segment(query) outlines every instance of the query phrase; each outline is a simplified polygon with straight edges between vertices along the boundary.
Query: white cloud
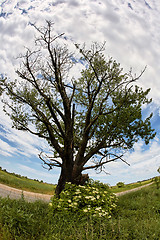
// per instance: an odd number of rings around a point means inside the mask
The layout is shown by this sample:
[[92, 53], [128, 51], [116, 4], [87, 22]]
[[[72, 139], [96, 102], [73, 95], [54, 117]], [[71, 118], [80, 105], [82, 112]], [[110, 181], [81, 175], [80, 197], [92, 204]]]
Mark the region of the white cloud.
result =
[[12, 156], [12, 154], [15, 154], [17, 152], [15, 148], [10, 146], [9, 144], [4, 141], [3, 142], [0, 138], [0, 154], [6, 156]]
[[[49, 0], [22, 0], [17, 2], [16, 0], [8, 0], [1, 3], [1, 9], [3, 13], [10, 13], [4, 17], [0, 17], [0, 73], [5, 73], [12, 79], [16, 78], [15, 69], [17, 69], [19, 61], [15, 59], [19, 54], [24, 52], [24, 46], [32, 47], [34, 39], [35, 30], [28, 22], [37, 23], [39, 27], [44, 24], [45, 19], [55, 21], [55, 31], [59, 33], [65, 32], [65, 35], [70, 39], [69, 44], [73, 41], [79, 43], [87, 42], [88, 45], [93, 41], [98, 41], [102, 42], [106, 39], [106, 55], [111, 56], [119, 62], [126, 71], [133, 67], [133, 71], [140, 73], [146, 64], [148, 66], [146, 71], [138, 83], [145, 89], [151, 88], [150, 96], [153, 100], [152, 110], [156, 115], [160, 102], [160, 86], [159, 82], [160, 62], [160, 36], [159, 29], [160, 21], [159, 17], [160, 11], [160, 2], [155, 0], [147, 1], [148, 5], [143, 0], [131, 1], [132, 9], [128, 7], [128, 2], [121, 0], [108, 0], [104, 1], [94, 0], [91, 1], [87, 0], [78, 1], [68, 0], [55, 1]], [[146, 166], [151, 176], [155, 171], [158, 164], [158, 157], [160, 152], [160, 148], [157, 140], [153, 141], [148, 149], [144, 151], [142, 142], [136, 143], [134, 152], [126, 156], [132, 164], [130, 168], [119, 162], [107, 166], [106, 170], [116, 176], [117, 172], [122, 177], [124, 172], [129, 179], [129, 174], [137, 176], [149, 176], [142, 173]], [[44, 142], [26, 133], [21, 132], [11, 128], [11, 122], [8, 117], [3, 114], [2, 109], [2, 104], [0, 104], [0, 122], [4, 127], [6, 131], [5, 137], [16, 145], [16, 150], [7, 143], [1, 140], [1, 155], [9, 156], [13, 154], [23, 154], [29, 157], [38, 153], [37, 146], [44, 147]], [[71, 72], [78, 77], [75, 69]], [[4, 135], [4, 131], [0, 136]]]
[[49, 172], [42, 168], [42, 170], [37, 169], [30, 167], [27, 166], [22, 164], [17, 164], [17, 169], [18, 169], [23, 172], [21, 173], [25, 176], [28, 176], [29, 178], [42, 180], [47, 182], [50, 183], [57, 183], [58, 173], [59, 173], [58, 171], [54, 172], [55, 171]]

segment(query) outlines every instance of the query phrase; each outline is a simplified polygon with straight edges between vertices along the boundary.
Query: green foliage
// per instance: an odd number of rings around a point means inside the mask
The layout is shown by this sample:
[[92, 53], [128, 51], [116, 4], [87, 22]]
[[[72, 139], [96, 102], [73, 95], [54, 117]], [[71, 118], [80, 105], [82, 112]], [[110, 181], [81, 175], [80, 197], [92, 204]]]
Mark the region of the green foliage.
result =
[[[134, 84], [141, 76], [144, 71], [137, 77], [134, 77], [131, 72], [125, 73], [120, 64], [111, 58], [107, 59], [104, 54], [104, 44], [93, 43], [88, 50], [84, 45], [81, 49], [77, 44], [76, 46], [80, 55], [80, 59], [76, 59], [69, 51], [68, 46], [61, 46], [56, 37], [51, 34], [52, 26], [52, 22], [47, 22], [47, 26], [39, 29], [41, 36], [36, 39], [36, 47], [39, 42], [40, 47], [39, 51], [27, 51], [22, 62], [22, 66], [17, 72], [19, 79], [10, 81], [6, 77], [0, 81], [0, 86], [10, 99], [10, 101], [3, 99], [4, 109], [11, 119], [14, 127], [20, 130], [24, 130], [45, 139], [54, 149], [54, 154], [60, 156], [65, 145], [65, 141], [73, 141], [68, 136], [66, 129], [69, 127], [74, 139], [73, 153], [77, 153], [77, 149], [81, 148], [82, 142], [85, 144], [82, 154], [84, 156], [89, 153], [88, 158], [80, 164], [82, 164], [94, 156], [99, 160], [100, 150], [102, 150], [102, 154], [112, 156], [114, 149], [131, 149], [135, 143], [142, 137], [147, 145], [150, 139], [154, 138], [155, 133], [151, 126], [150, 121], [152, 114], [147, 118], [143, 120], [141, 112], [143, 104], [148, 104], [152, 101], [146, 97], [151, 89], [144, 90]], [[76, 79], [70, 75], [69, 69], [73, 67], [81, 59], [82, 66], [81, 76]], [[74, 103], [76, 105], [74, 113], [74, 116], [71, 115]], [[71, 122], [74, 126], [74, 130], [68, 124]], [[68, 83], [66, 84], [66, 75], [71, 78], [67, 79]], [[48, 49], [44, 55], [44, 48]], [[91, 141], [88, 145], [86, 139]], [[35, 132], [31, 126], [34, 125]], [[107, 148], [106, 152], [103, 151]]]
[[63, 213], [65, 212], [70, 213], [79, 212], [80, 215], [91, 215], [94, 217], [104, 217], [111, 218], [111, 213], [115, 210], [116, 206], [116, 199], [115, 195], [110, 192], [109, 189], [108, 185], [102, 184], [104, 183], [95, 182], [91, 181], [93, 182], [84, 186], [78, 186], [70, 183], [66, 183], [65, 189], [61, 192], [60, 197], [61, 198], [56, 198], [56, 196], [52, 198], [52, 203], [49, 204], [52, 208], [53, 213], [59, 212]]
[[119, 240], [144, 239], [159, 240], [160, 236], [160, 201], [159, 203], [160, 195], [160, 191], [153, 185], [136, 192], [127, 194], [118, 198], [118, 212], [112, 215], [111, 220], [106, 217], [100, 218], [101, 217], [96, 218], [87, 215], [81, 216], [79, 212], [68, 215], [64, 213], [59, 213], [51, 214], [52, 207], [48, 206], [48, 204], [40, 202], [30, 203], [20, 200], [4, 199], [0, 198], [0, 239], [3, 240], [67, 240], [106, 240], [110, 239], [114, 240], [119, 239]]
[[160, 186], [160, 177], [155, 177], [154, 180], [156, 184], [157, 188], [158, 190]]
[[160, 167], [157, 169], [158, 173], [160, 173]]
[[[60, 39], [63, 35], [54, 36], [53, 25], [52, 21], [47, 21], [46, 26], [39, 28], [34, 26], [39, 35], [35, 41], [35, 49], [27, 51], [22, 58], [22, 63], [20, 67], [16, 72], [18, 76], [17, 80], [5, 78], [2, 74], [0, 81], [0, 96], [1, 94], [5, 113], [8, 114], [12, 121], [13, 127], [19, 130], [26, 131], [47, 141], [54, 157], [40, 154], [39, 156], [43, 163], [51, 169], [54, 167], [60, 167], [62, 175], [60, 182], [64, 187], [66, 180], [76, 184], [76, 179], [72, 179], [72, 176], [80, 177], [82, 171], [94, 168], [100, 172], [106, 163], [120, 159], [125, 162], [122, 157], [125, 151], [132, 149], [134, 145], [140, 138], [144, 140], [145, 144], [155, 137], [155, 132], [151, 125], [151, 113], [145, 120], [142, 116], [142, 108], [144, 104], [148, 104], [152, 101], [148, 97], [149, 89], [144, 90], [136, 84], [138, 80], [144, 73], [145, 69], [137, 76], [130, 71], [126, 74], [120, 64], [111, 58], [106, 58], [104, 54], [104, 44], [93, 43], [88, 50], [85, 46], [80, 47], [75, 44], [79, 55], [74, 55], [69, 51], [70, 47], [63, 45]], [[75, 79], [72, 67], [76, 65], [81, 63], [81, 76]], [[61, 191], [62, 187], [58, 186], [56, 194]], [[89, 159], [92, 164], [88, 166]], [[75, 171], [73, 175], [71, 171]]]
[[116, 184], [118, 188], [121, 188], [125, 186], [124, 182], [119, 182]]

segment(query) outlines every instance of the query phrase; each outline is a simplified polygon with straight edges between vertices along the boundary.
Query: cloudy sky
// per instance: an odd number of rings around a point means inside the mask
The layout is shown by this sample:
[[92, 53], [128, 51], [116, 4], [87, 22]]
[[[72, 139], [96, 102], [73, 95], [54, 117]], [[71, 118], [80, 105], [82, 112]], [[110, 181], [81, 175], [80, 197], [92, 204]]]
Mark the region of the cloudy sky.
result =
[[[81, 43], [85, 42], [88, 44], [94, 41], [102, 42], [106, 41], [106, 57], [111, 56], [121, 64], [125, 71], [129, 71], [132, 66], [133, 72], [139, 74], [147, 65], [147, 69], [137, 84], [145, 88], [151, 88], [150, 96], [153, 100], [150, 106], [144, 108], [143, 113], [146, 116], [153, 111], [152, 126], [156, 130], [157, 134], [154, 140], [146, 147], [142, 141], [135, 144], [134, 152], [126, 154], [125, 158], [131, 165], [130, 167], [119, 161], [107, 165], [105, 170], [111, 174], [109, 175], [102, 173], [98, 175], [92, 171], [88, 173], [93, 178], [113, 185], [120, 181], [128, 183], [150, 178], [158, 175], [157, 170], [160, 165], [160, 96], [160, 10], [160, 2], [156, 0], [127, 0], [61, 0], [1, 0], [0, 7], [0, 74], [5, 74], [11, 79], [16, 78], [15, 71], [18, 67], [19, 62], [16, 57], [20, 54], [24, 52], [24, 46], [32, 47], [35, 35], [35, 31], [30, 23], [35, 23], [39, 26], [45, 25], [45, 20], [51, 20], [55, 22], [54, 29], [56, 33], [64, 33], [70, 43]], [[0, 166], [8, 171], [13, 172], [33, 178], [55, 183], [57, 182], [59, 171], [56, 169], [49, 172], [41, 167], [41, 162], [38, 157], [38, 153], [43, 149], [47, 149], [46, 143], [26, 133], [11, 128], [12, 124], [9, 118], [3, 112], [2, 103], [0, 103]]]

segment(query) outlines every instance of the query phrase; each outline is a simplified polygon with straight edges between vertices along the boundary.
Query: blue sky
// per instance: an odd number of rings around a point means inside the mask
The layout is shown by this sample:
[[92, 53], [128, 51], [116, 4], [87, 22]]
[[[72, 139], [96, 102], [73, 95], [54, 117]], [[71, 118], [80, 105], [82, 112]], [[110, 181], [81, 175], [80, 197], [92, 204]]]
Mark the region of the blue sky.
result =
[[[17, 78], [15, 71], [19, 65], [19, 60], [15, 57], [24, 52], [24, 46], [33, 47], [35, 32], [33, 28], [29, 23], [35, 23], [40, 26], [45, 24], [45, 19], [55, 21], [55, 33], [60, 33], [64, 32], [69, 45], [72, 51], [72, 42], [81, 44], [84, 42], [89, 45], [92, 41], [106, 42], [106, 57], [111, 56], [121, 64], [125, 71], [129, 71], [131, 67], [137, 75], [147, 66], [148, 67], [138, 83], [143, 89], [152, 88], [149, 96], [153, 99], [152, 103], [148, 108], [144, 107], [143, 112], [144, 117], [153, 111], [152, 126], [156, 130], [157, 134], [154, 140], [147, 146], [141, 141], [135, 144], [134, 152], [126, 153], [125, 158], [131, 165], [130, 167], [119, 161], [106, 165], [106, 170], [109, 174], [102, 173], [98, 175], [93, 171], [88, 172], [91, 177], [112, 185], [120, 181], [127, 183], [150, 178], [158, 175], [157, 170], [160, 165], [160, 87], [159, 80], [160, 66], [160, 17], [160, 3], [156, 0], [149, 1], [139, 0], [126, 1], [122, 0], [107, 0], [103, 1], [99, 0], [42, 0], [6, 0], [0, 2], [0, 73], [5, 74], [11, 79]], [[29, 134], [13, 129], [10, 119], [3, 113], [2, 103], [0, 103], [0, 165], [3, 169], [33, 178], [42, 180], [49, 182], [56, 183], [59, 175], [59, 170], [57, 169], [50, 171], [43, 169], [38, 154], [42, 149], [48, 150], [47, 144], [43, 141]], [[78, 69], [74, 69], [74, 75], [76, 78], [79, 74]]]

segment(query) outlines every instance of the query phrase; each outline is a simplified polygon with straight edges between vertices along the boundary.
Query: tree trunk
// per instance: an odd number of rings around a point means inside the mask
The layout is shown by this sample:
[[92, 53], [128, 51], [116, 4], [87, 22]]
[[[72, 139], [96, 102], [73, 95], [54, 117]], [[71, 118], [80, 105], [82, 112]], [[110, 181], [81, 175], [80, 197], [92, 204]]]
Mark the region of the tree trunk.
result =
[[72, 165], [68, 166], [63, 166], [61, 170], [60, 178], [59, 178], [57, 186], [55, 192], [56, 195], [59, 199], [59, 196], [62, 191], [65, 187], [65, 183], [67, 182], [71, 182], [72, 184], [81, 185], [85, 185], [89, 178], [88, 174], [82, 174], [82, 169], [80, 167], [76, 166], [72, 167]]
[[61, 169], [61, 172], [58, 182], [55, 192], [55, 193], [58, 198], [61, 192], [65, 187], [65, 183], [67, 182], [71, 182], [72, 180], [72, 165], [68, 166], [67, 167], [64, 163]]

